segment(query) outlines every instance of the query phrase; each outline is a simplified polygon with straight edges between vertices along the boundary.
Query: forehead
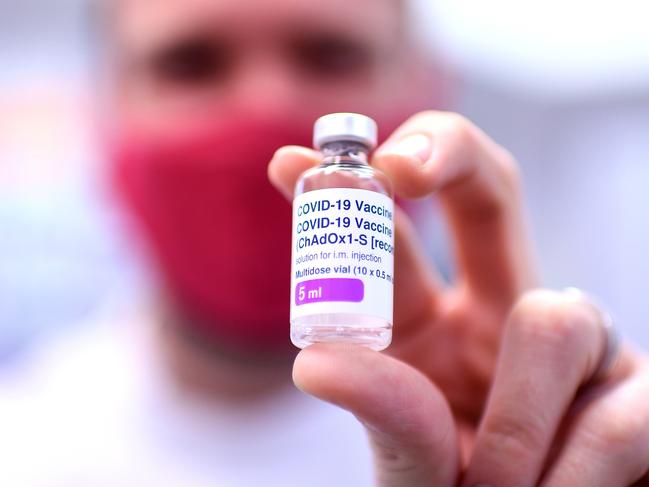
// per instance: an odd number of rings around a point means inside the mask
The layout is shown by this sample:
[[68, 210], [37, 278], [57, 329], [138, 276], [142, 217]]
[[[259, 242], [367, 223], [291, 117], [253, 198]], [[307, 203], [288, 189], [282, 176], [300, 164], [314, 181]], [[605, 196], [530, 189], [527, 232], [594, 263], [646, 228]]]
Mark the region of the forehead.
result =
[[401, 26], [403, 0], [162, 0], [119, 0], [113, 3], [113, 18], [117, 39], [128, 47], [146, 49], [177, 35], [189, 34], [198, 30], [244, 38], [290, 34], [294, 31], [305, 32], [312, 30], [343, 31], [368, 38], [393, 39]]

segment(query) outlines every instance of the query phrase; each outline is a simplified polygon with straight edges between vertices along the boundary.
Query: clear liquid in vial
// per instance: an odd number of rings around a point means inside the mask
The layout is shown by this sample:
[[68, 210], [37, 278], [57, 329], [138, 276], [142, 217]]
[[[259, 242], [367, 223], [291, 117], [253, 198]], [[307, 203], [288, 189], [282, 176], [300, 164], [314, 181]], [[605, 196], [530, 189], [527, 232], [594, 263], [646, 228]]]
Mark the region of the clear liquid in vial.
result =
[[[393, 262], [394, 229], [393, 225], [392, 186], [386, 175], [370, 166], [367, 161], [371, 146], [357, 141], [334, 141], [322, 145], [324, 159], [321, 165], [305, 172], [298, 180], [295, 190], [295, 201], [299, 203], [301, 195], [315, 194], [324, 195], [324, 200], [335, 206], [339, 194], [356, 196], [342, 201], [350, 201], [348, 213], [337, 213], [335, 208], [328, 212], [314, 213], [312, 221], [319, 222], [315, 217], [324, 214], [334, 216], [329, 219], [338, 220], [339, 225], [329, 233], [340, 232], [344, 238], [350, 234], [349, 245], [327, 245], [314, 249], [314, 255], [319, 256], [316, 266], [342, 269], [348, 267], [352, 272], [340, 280], [344, 286], [351, 288], [356, 285], [364, 290], [340, 290], [328, 285], [327, 280], [332, 282], [341, 277], [340, 273], [335, 273], [334, 279], [315, 279], [308, 282], [325, 283], [325, 293], [329, 293], [331, 299], [355, 299], [363, 294], [361, 303], [321, 302], [312, 313], [294, 313], [301, 308], [298, 304], [300, 297], [318, 302], [318, 292], [323, 293], [323, 287], [309, 287], [308, 283], [300, 288], [300, 282], [295, 276], [296, 244], [296, 228], [294, 223], [291, 330], [291, 340], [296, 346], [303, 348], [311, 344], [321, 342], [341, 342], [362, 345], [377, 350], [384, 349], [391, 343], [392, 334]], [[358, 260], [328, 261], [319, 254], [322, 248], [332, 252], [342, 251], [344, 255], [349, 255], [349, 249], [360, 249], [358, 240], [366, 242], [360, 253], [369, 259], [366, 263]], [[382, 232], [363, 231], [357, 224], [371, 219]], [[358, 211], [358, 201], [366, 204], [368, 200], [376, 204], [372, 208], [382, 215]], [[371, 244], [383, 242], [385, 246], [372, 249]], [[294, 219], [297, 218], [294, 202]], [[326, 232], [312, 233], [320, 236]], [[346, 264], [342, 268], [335, 265]], [[364, 270], [367, 275], [359, 275]]]

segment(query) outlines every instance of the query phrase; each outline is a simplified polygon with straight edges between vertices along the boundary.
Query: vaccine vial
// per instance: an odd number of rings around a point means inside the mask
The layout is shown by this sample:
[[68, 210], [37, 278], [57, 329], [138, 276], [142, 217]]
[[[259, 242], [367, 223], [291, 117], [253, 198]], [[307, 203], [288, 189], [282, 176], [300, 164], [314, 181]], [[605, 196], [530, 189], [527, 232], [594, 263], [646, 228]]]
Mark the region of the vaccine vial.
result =
[[314, 131], [314, 147], [322, 152], [323, 160], [320, 165], [303, 173], [296, 183], [293, 205], [291, 303], [291, 340], [299, 349], [317, 342], [341, 342], [359, 344], [380, 351], [391, 343], [393, 318], [394, 240], [394, 209], [392, 185], [386, 175], [368, 164], [369, 154], [377, 145], [377, 125], [370, 117], [352, 113], [333, 113], [316, 120]]

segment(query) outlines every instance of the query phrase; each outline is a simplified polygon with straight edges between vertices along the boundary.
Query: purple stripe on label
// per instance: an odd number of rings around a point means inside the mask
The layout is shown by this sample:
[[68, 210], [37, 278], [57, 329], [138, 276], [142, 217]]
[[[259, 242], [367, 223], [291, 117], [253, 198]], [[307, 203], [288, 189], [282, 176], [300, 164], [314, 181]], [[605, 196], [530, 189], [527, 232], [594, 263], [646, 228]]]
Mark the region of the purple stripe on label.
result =
[[295, 292], [295, 301], [296, 305], [301, 305], [309, 303], [324, 302], [359, 302], [363, 300], [364, 294], [364, 284], [360, 279], [338, 278], [330, 278], [326, 279], [318, 279], [301, 282], [297, 284]]

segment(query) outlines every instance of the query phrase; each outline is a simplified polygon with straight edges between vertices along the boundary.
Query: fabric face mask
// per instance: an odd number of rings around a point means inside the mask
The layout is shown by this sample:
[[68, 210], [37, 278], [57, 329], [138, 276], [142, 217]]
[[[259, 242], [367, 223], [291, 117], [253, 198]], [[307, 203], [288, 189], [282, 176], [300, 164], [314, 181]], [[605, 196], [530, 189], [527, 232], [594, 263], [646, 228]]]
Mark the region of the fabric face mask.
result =
[[271, 185], [267, 177], [267, 165], [276, 149], [287, 144], [310, 145], [310, 123], [274, 120], [270, 122], [247, 120], [205, 127], [181, 128], [167, 135], [132, 132], [121, 135], [112, 144], [112, 176], [119, 194], [145, 236], [173, 305], [183, 317], [183, 326], [191, 326], [208, 338], [219, 340], [225, 345], [256, 349], [289, 348], [288, 331], [288, 301], [290, 274], [291, 205]]
[[[291, 205], [272, 187], [267, 177], [267, 166], [275, 151], [283, 145], [311, 145], [312, 119], [258, 120], [248, 117], [225, 123], [195, 126], [181, 124], [161, 132], [134, 128], [125, 129], [109, 143], [112, 178], [120, 198], [145, 237], [172, 306], [183, 318], [176, 324], [187, 328], [196, 336], [218, 341], [219, 345], [252, 351], [292, 350], [289, 338], [289, 310], [291, 238]], [[385, 136], [406, 117], [384, 117], [380, 122]]]

